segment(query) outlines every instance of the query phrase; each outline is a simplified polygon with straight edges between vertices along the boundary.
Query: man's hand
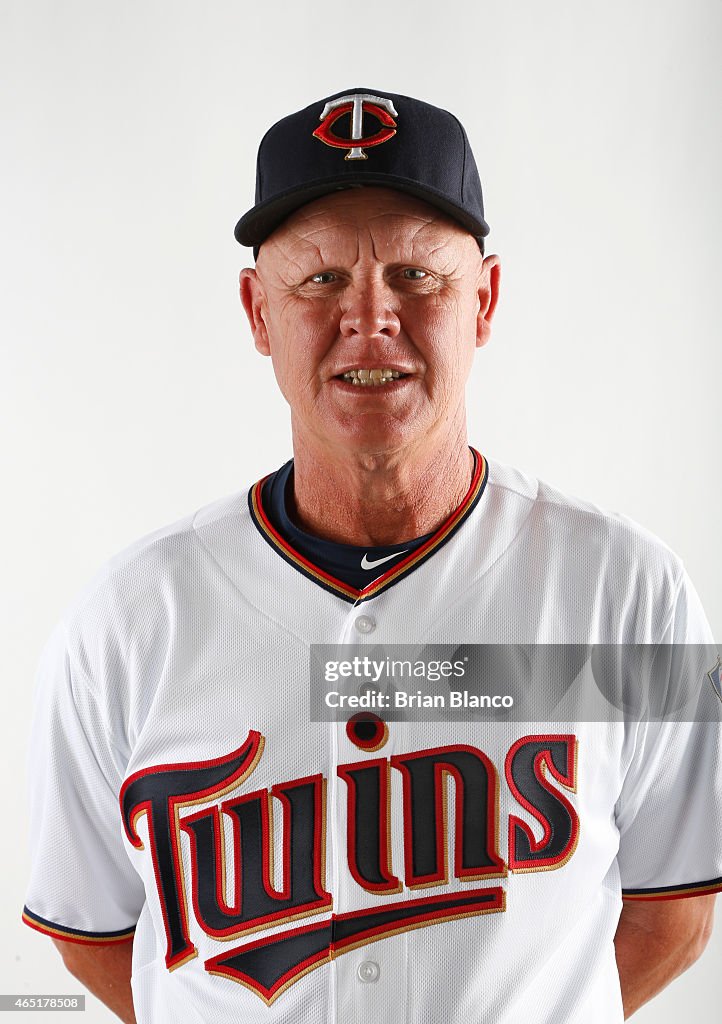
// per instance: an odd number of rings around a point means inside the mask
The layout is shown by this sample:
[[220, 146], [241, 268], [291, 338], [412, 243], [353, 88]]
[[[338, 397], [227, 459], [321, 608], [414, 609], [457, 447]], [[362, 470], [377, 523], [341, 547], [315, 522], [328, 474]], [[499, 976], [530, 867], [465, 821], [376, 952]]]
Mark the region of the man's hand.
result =
[[133, 942], [132, 938], [125, 941], [104, 946], [84, 944], [52, 939], [62, 956], [66, 968], [90, 991], [116, 1014], [126, 1024], [136, 1024], [130, 983]]
[[625, 1020], [669, 983], [694, 963], [704, 950], [712, 931], [715, 894], [710, 895], [658, 901], [625, 901], [614, 940], [622, 993]]

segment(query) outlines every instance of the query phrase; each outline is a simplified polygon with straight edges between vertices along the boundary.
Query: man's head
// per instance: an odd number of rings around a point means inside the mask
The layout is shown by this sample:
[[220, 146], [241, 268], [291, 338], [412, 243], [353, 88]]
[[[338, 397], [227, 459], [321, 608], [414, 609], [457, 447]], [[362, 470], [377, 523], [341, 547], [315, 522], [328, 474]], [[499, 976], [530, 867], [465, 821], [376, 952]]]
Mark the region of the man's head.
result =
[[[259, 351], [271, 356], [277, 380], [292, 409], [294, 448], [304, 443], [343, 455], [391, 454], [419, 444], [444, 444], [443, 432], [456, 444], [465, 437], [464, 388], [475, 349], [487, 341], [498, 293], [499, 269], [497, 257], [483, 258], [483, 240], [488, 231], [477, 169], [464, 129], [450, 112], [405, 96], [357, 90], [327, 98], [275, 123], [259, 146], [255, 205], [237, 222], [236, 240], [253, 246], [258, 265], [241, 271], [241, 296]], [[379, 378], [393, 376], [387, 383], [364, 383]]]
[[[271, 357], [278, 383], [291, 408], [295, 442], [347, 455], [386, 455], [419, 445], [443, 443], [445, 435], [463, 436], [465, 427], [464, 390], [475, 350], [487, 341], [499, 287], [499, 264], [497, 256], [483, 257], [475, 238], [451, 218], [424, 201], [387, 188], [371, 186], [329, 194], [296, 210], [262, 245], [255, 270], [243, 269], [240, 279], [241, 297], [259, 351]], [[354, 383], [348, 377], [362, 378], [382, 369], [400, 374], [386, 384]]]
[[260, 245], [295, 209], [333, 191], [360, 184], [392, 187], [429, 202], [452, 217], [478, 239], [481, 249], [489, 228], [485, 220], [482, 191], [476, 163], [462, 123], [449, 111], [409, 96], [360, 88], [333, 94], [279, 120], [264, 135], [258, 149], [255, 202], [237, 223], [234, 234], [239, 243], [253, 246], [256, 259]]

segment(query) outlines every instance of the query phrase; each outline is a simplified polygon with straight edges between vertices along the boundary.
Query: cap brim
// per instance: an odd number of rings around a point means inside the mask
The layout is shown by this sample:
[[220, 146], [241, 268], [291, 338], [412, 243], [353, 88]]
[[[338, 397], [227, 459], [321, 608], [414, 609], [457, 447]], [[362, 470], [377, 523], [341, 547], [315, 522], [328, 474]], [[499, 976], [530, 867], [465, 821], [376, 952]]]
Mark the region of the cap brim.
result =
[[411, 195], [428, 202], [458, 222], [475, 237], [485, 237], [490, 231], [485, 220], [472, 217], [462, 208], [449, 201], [448, 197], [414, 181], [383, 173], [364, 172], [353, 176], [347, 173], [336, 178], [327, 178], [321, 181], [306, 183], [301, 187], [292, 189], [252, 208], [237, 223], [234, 232], [237, 241], [244, 246], [258, 246], [295, 210], [321, 196], [343, 189], [366, 185], [386, 186]]

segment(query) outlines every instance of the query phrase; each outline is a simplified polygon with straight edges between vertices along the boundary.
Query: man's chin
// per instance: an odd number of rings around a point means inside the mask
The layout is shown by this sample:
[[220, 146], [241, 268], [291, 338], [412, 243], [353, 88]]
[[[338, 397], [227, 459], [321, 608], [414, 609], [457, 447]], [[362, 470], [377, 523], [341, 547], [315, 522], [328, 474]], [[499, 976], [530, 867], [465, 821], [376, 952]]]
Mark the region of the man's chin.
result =
[[334, 409], [329, 416], [315, 417], [313, 422], [296, 422], [295, 438], [302, 442], [304, 433], [308, 439], [313, 436], [313, 447], [325, 449], [330, 458], [337, 459], [340, 453], [349, 460], [360, 457], [387, 456], [422, 444], [431, 427], [419, 410], [405, 415], [382, 413], [378, 411], [357, 412], [352, 416]]

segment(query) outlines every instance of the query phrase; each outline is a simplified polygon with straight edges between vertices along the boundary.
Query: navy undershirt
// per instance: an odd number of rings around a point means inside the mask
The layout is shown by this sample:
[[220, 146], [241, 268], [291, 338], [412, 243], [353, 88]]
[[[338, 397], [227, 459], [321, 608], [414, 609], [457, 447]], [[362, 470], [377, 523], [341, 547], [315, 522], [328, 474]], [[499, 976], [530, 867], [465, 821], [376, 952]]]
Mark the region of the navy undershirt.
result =
[[[293, 486], [293, 458], [265, 480], [262, 493], [263, 506], [273, 526], [294, 549], [323, 571], [359, 590], [363, 589], [428, 540], [435, 531], [414, 539], [393, 545], [363, 547], [329, 541], [307, 533], [294, 524], [287, 513]], [[362, 561], [372, 563], [368, 568], [362, 568]]]

